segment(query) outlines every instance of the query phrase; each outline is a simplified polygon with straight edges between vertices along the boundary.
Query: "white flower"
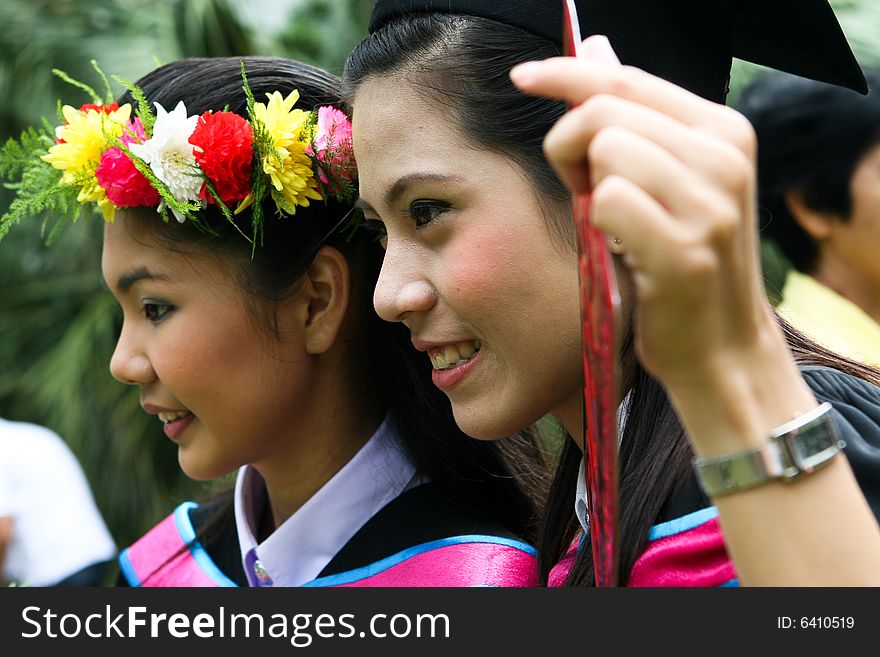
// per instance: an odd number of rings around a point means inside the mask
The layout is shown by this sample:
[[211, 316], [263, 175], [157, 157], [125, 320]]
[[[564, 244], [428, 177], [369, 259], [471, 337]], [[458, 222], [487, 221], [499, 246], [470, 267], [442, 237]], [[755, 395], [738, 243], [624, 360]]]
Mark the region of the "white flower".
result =
[[[137, 156], [149, 164], [156, 177], [167, 185], [175, 199], [179, 201], [190, 201], [197, 200], [204, 180], [200, 175], [193, 152], [193, 146], [189, 141], [198, 121], [198, 115], [188, 116], [184, 103], [180, 101], [172, 112], [167, 112], [160, 103], [155, 103], [157, 114], [151, 139], [147, 140], [142, 144], [132, 144], [128, 147]], [[180, 223], [184, 222], [185, 216], [172, 208], [173, 213]], [[159, 207], [160, 212], [164, 205], [164, 201]]]

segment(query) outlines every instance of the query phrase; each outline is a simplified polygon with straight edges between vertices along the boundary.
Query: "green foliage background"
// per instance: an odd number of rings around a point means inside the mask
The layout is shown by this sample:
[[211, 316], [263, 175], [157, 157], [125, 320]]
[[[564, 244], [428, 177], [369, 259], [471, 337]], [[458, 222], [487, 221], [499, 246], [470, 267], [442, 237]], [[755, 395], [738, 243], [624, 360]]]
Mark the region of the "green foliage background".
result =
[[[119, 546], [127, 545], [182, 500], [210, 492], [209, 485], [192, 483], [179, 471], [174, 444], [166, 439], [158, 422], [140, 411], [137, 390], [112, 380], [108, 367], [120, 325], [120, 313], [100, 281], [101, 221], [82, 221], [70, 227], [52, 247], [44, 246], [39, 219], [13, 229], [0, 246], [0, 416], [47, 425], [65, 438], [80, 459], [100, 507]], [[0, 87], [6, 92], [0, 108], [0, 138], [4, 141], [45, 116], [52, 119], [58, 97], [76, 105], [78, 92], [50, 74], [52, 68], [61, 68], [76, 78], [99, 86], [89, 61], [96, 58], [107, 72], [135, 80], [160, 63], [182, 57], [269, 54], [298, 58], [340, 73], [346, 54], [365, 35], [371, 0], [269, 0], [245, 2], [219, 0], [1, 0], [0, 11]], [[880, 65], [877, 37], [880, 32], [880, 3], [875, 0], [839, 0], [832, 2], [863, 64]], [[787, 264], [765, 246], [768, 291], [780, 286]], [[737, 62], [732, 83], [732, 98], [758, 68]], [[12, 195], [0, 189], [0, 206], [5, 210]]]

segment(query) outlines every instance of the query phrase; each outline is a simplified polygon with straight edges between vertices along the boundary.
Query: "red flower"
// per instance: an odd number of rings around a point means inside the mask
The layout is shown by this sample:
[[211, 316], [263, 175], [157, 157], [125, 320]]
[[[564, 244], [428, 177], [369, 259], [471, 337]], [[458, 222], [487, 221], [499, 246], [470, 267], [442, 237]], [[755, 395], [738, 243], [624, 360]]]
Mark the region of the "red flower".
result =
[[[160, 195], [145, 176], [140, 173], [127, 155], [120, 148], [112, 147], [103, 152], [95, 174], [99, 184], [105, 191], [107, 198], [117, 207], [156, 207], [160, 201]], [[139, 117], [129, 122], [120, 139], [126, 145], [135, 142], [141, 143], [146, 139], [145, 129]]]
[[101, 105], [90, 103], [82, 105], [79, 109], [80, 112], [86, 112], [90, 110], [102, 111], [106, 114], [109, 114], [119, 109], [117, 102], [113, 102], [107, 105], [101, 104]]
[[[207, 112], [201, 115], [189, 142], [195, 146], [194, 155], [198, 164], [212, 183], [217, 193], [225, 204], [229, 205], [246, 197], [251, 191], [250, 179], [253, 156], [253, 134], [252, 127], [243, 117], [231, 112]], [[210, 203], [216, 203], [204, 185], [199, 195]]]

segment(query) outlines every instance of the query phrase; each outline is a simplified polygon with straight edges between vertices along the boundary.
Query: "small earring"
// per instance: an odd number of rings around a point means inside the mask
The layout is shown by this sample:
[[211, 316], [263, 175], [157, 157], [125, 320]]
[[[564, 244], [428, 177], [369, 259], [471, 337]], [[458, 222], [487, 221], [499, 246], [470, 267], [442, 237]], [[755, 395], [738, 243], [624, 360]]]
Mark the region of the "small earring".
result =
[[608, 237], [607, 243], [609, 250], [614, 254], [618, 255], [624, 253], [624, 248], [623, 244], [621, 240], [617, 238], [612, 238]]

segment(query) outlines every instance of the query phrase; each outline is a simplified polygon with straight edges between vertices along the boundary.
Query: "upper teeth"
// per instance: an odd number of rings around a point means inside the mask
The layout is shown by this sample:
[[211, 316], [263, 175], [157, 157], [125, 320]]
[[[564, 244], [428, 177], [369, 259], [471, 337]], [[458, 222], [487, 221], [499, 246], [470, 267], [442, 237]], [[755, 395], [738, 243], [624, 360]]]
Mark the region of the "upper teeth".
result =
[[481, 347], [481, 340], [472, 340], [442, 347], [429, 353], [430, 358], [434, 369], [441, 370], [448, 369], [464, 363], [471, 359], [474, 355]]
[[172, 412], [162, 412], [158, 413], [158, 418], [164, 423], [168, 423], [173, 421], [187, 416], [191, 414], [189, 411], [176, 411]]

